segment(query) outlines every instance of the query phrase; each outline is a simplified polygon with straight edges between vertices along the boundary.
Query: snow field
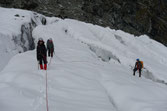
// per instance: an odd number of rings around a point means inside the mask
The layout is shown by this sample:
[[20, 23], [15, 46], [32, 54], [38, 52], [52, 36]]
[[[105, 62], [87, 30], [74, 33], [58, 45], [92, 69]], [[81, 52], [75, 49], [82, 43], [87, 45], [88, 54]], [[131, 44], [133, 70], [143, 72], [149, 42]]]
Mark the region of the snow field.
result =
[[[52, 111], [166, 111], [167, 95], [167, 86], [164, 84], [167, 80], [166, 72], [167, 54], [166, 47], [144, 35], [145, 36], [136, 37], [121, 31], [117, 31], [73, 20], [63, 20], [55, 18], [48, 18], [49, 24], [45, 26], [40, 25], [34, 29], [33, 36], [36, 42], [41, 36], [46, 42], [49, 37], [53, 39], [55, 47], [55, 54], [48, 68], [47, 75], [48, 73], [48, 90], [49, 110]], [[45, 102], [45, 71], [38, 70], [38, 66], [36, 58], [36, 50], [15, 55], [12, 59], [0, 74], [0, 111], [7, 111], [15, 110], [19, 111], [46, 111]], [[136, 58], [139, 58], [144, 61], [145, 68], [140, 79], [137, 72], [136, 76], [132, 76], [133, 71], [132, 71]], [[165, 82], [158, 83], [157, 80]], [[47, 61], [51, 61], [49, 57]]]

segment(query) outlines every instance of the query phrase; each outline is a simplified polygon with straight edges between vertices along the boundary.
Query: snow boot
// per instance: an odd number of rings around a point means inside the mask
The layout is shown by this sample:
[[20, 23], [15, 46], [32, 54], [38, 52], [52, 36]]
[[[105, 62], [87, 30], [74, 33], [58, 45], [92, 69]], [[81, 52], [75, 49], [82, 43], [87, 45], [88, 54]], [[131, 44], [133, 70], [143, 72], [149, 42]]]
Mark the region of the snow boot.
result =
[[41, 63], [40, 65], [40, 69], [42, 70], [43, 69], [43, 65]]
[[44, 70], [47, 70], [47, 64], [44, 64]]
[[139, 77], [141, 77], [141, 72], [139, 72]]

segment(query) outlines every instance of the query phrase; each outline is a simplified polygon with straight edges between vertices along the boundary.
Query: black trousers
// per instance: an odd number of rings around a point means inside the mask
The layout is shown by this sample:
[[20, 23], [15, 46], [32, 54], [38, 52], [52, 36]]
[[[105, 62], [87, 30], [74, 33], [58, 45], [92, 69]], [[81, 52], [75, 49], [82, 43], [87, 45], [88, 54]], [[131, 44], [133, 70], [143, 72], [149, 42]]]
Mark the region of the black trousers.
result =
[[42, 63], [47, 64], [47, 62], [46, 57], [42, 57], [39, 59], [39, 63], [41, 66]]
[[135, 76], [135, 73], [138, 69], [139, 71], [139, 77], [141, 77], [141, 69], [134, 68], [134, 70], [132, 71], [134, 71], [133, 75]]
[[49, 56], [53, 57], [53, 49], [48, 49], [48, 56], [51, 57]]

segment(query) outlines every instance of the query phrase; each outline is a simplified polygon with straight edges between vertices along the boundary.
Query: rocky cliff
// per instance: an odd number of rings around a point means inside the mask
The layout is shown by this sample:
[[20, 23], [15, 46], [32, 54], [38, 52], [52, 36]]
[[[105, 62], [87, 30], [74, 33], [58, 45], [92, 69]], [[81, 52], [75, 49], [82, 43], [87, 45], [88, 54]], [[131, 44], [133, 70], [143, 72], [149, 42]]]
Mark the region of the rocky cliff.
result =
[[35, 0], [37, 1], [31, 0], [1, 0], [0, 5], [4, 7], [10, 7], [26, 9], [36, 11], [45, 15], [50, 16], [57, 16], [63, 18], [70, 18], [79, 20], [99, 25], [104, 26], [108, 26], [115, 29], [120, 29], [133, 34], [137, 35], [146, 34], [167, 46], [167, 0]]

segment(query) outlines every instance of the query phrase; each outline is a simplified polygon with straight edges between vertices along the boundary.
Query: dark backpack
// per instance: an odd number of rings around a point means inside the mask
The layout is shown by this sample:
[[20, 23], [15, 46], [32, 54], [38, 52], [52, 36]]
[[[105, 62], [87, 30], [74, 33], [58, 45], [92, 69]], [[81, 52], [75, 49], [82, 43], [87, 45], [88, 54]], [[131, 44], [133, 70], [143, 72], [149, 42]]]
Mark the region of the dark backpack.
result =
[[138, 69], [142, 69], [143, 66], [141, 61], [138, 61], [137, 66], [138, 64], [137, 68], [138, 66]]

